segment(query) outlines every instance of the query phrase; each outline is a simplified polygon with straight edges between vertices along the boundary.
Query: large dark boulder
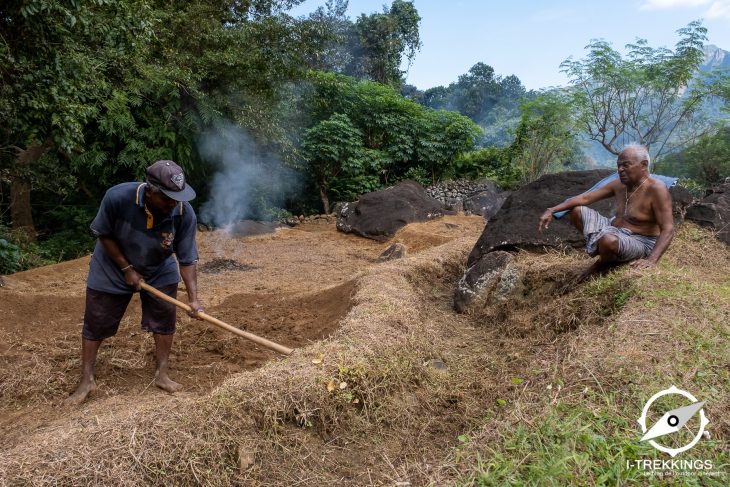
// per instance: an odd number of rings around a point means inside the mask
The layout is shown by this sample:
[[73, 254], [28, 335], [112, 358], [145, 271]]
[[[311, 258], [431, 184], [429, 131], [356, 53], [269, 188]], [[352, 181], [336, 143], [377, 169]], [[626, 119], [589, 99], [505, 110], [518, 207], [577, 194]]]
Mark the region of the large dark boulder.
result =
[[483, 216], [488, 220], [496, 214], [510, 193], [510, 192], [500, 190], [492, 181], [486, 181], [482, 183], [484, 187], [480, 190], [472, 193], [464, 199], [463, 204], [464, 211]]
[[[538, 219], [545, 209], [586, 191], [599, 181], [616, 171], [607, 169], [602, 170], [578, 171], [548, 174], [509, 195], [496, 215], [492, 217], [470, 255], [466, 265], [471, 266], [478, 261], [480, 257], [496, 249], [511, 250], [516, 249], [539, 250], [545, 247], [569, 247], [580, 248], [584, 246], [583, 236], [571, 225], [567, 215], [561, 219], [553, 221], [546, 231], [539, 233], [537, 229]], [[673, 213], [676, 226], [683, 221], [686, 208], [692, 201], [691, 195], [683, 188], [674, 185], [670, 190], [673, 200]], [[614, 199], [605, 199], [590, 206], [609, 218], [614, 214]]]
[[[546, 247], [584, 247], [584, 238], [570, 223], [567, 215], [561, 219], [553, 221], [548, 230], [539, 234], [537, 227], [539, 218], [546, 208], [554, 206], [571, 197], [585, 192], [600, 180], [613, 173], [613, 170], [595, 170], [549, 174], [511, 194], [494, 217], [489, 222], [469, 256], [466, 270], [456, 287], [454, 294], [454, 308], [459, 312], [467, 312], [471, 309], [503, 300], [521, 287], [520, 271], [506, 250], [522, 249], [540, 250]], [[675, 186], [669, 190], [672, 195], [674, 220], [678, 224], [682, 222], [688, 205], [691, 201], [691, 195], [683, 188]], [[612, 197], [590, 206], [609, 218], [614, 212], [614, 201]]]
[[672, 207], [675, 226], [679, 225], [684, 221], [687, 210], [692, 203], [694, 199], [686, 188], [676, 185], [669, 189], [672, 199]]
[[414, 181], [405, 181], [393, 187], [363, 195], [357, 202], [343, 204], [337, 215], [337, 229], [346, 233], [353, 233], [360, 236], [380, 241], [386, 240], [393, 236], [398, 230], [409, 223], [429, 220], [453, 213], [445, 210], [442, 203], [427, 195], [423, 187]]
[[686, 215], [686, 219], [694, 222], [702, 226], [711, 228], [717, 231], [717, 237], [726, 244], [730, 246], [730, 180], [712, 189], [711, 193], [700, 201], [687, 208]]
[[[510, 194], [504, 202], [499, 210], [490, 220], [469, 256], [467, 266], [472, 266], [484, 255], [496, 249], [540, 249], [544, 247], [554, 247], [565, 246], [580, 247], [584, 245], [583, 237], [570, 223], [567, 216], [559, 220], [554, 220], [546, 231], [539, 233], [537, 229], [538, 219], [545, 209], [586, 191], [597, 182], [616, 171], [610, 170], [590, 170], [548, 174]], [[607, 216], [613, 212], [613, 200], [604, 200], [590, 206]]]

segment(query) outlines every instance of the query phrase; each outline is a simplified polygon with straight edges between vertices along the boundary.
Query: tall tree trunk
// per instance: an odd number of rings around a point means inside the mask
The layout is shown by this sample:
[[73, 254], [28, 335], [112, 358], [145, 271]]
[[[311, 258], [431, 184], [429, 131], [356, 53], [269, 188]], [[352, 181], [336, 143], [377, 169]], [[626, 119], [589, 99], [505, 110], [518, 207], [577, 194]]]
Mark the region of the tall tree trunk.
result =
[[30, 166], [35, 163], [40, 159], [47, 149], [47, 145], [42, 145], [36, 143], [26, 149], [18, 151], [16, 159], [10, 172], [10, 212], [13, 231], [21, 234], [30, 241], [35, 241], [36, 237], [36, 231], [34, 225], [31, 208], [31, 189]]
[[326, 188], [324, 185], [320, 184], [320, 195], [321, 199], [324, 209], [325, 214], [329, 214], [330, 213], [330, 209], [329, 200], [327, 193]]

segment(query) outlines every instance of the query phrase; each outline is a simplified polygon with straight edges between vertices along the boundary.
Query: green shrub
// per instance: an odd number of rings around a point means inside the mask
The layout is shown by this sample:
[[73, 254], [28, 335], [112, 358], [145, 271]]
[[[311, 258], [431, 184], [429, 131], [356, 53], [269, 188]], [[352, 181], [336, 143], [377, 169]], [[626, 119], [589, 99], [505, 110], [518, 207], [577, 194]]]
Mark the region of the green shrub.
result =
[[684, 188], [695, 198], [700, 198], [704, 197], [705, 193], [705, 186], [693, 179], [687, 178], [680, 178], [678, 185]]
[[43, 229], [36, 247], [26, 249], [30, 252], [36, 252], [39, 258], [47, 263], [55, 263], [80, 257], [87, 254], [93, 250], [96, 239], [89, 229], [90, 224], [97, 212], [96, 206], [82, 205], [69, 205], [54, 208], [46, 212], [38, 218], [38, 227]]
[[428, 171], [423, 167], [411, 167], [406, 171], [404, 175], [404, 179], [408, 180], [412, 180], [417, 182], [425, 187], [432, 184], [432, 178]]
[[456, 160], [454, 164], [454, 178], [457, 179], [461, 178], [474, 180], [485, 178], [495, 180], [501, 188], [512, 189], [518, 187], [523, 175], [518, 168], [511, 164], [509, 156], [509, 149], [493, 147], [487, 147], [460, 155]]
[[7, 274], [21, 271], [35, 267], [51, 263], [41, 255], [38, 244], [20, 240], [14, 237], [13, 233], [7, 227], [0, 223], [0, 274]]
[[[11, 241], [3, 236], [0, 236], [0, 274], [7, 274], [15, 272], [21, 269], [22, 254], [20, 248]], [[0, 226], [0, 233], [4, 229]]]

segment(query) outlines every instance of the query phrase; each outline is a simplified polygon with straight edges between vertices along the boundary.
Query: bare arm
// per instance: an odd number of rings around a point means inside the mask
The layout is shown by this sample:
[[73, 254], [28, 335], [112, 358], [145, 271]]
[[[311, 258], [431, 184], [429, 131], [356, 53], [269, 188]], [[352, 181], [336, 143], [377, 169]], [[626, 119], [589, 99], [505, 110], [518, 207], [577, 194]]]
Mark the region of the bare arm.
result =
[[553, 213], [571, 209], [577, 206], [586, 206], [596, 202], [613, 196], [616, 182], [612, 182], [593, 191], [576, 196], [546, 210], [539, 219], [538, 228], [540, 232], [547, 229], [552, 219]]
[[140, 290], [140, 284], [141, 276], [128, 261], [122, 252], [117, 243], [113, 238], [106, 236], [100, 236], [99, 239], [106, 253], [118, 267], [122, 270], [126, 284], [138, 291]]
[[640, 259], [629, 264], [633, 267], [638, 269], [652, 267], [657, 263], [669, 246], [674, 236], [674, 222], [672, 212], [672, 201], [670, 193], [664, 185], [653, 185], [650, 190], [652, 195], [653, 204], [652, 204], [654, 215], [660, 229], [660, 233], [653, 249], [649, 256], [644, 259]]
[[204, 310], [198, 301], [197, 292], [197, 264], [192, 264], [190, 265], [182, 265], [179, 267], [181, 275], [186, 287], [188, 298], [188, 305], [195, 311], [189, 315], [200, 319], [197, 314], [200, 311]]

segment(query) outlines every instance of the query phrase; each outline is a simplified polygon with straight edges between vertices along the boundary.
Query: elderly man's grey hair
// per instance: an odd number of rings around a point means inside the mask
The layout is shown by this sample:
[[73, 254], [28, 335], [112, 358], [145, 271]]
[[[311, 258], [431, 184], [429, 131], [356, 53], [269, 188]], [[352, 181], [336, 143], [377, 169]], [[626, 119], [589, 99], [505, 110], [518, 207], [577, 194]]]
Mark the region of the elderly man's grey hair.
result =
[[652, 166], [651, 158], [647, 147], [638, 143], [633, 142], [626, 145], [623, 150], [632, 149], [642, 160], [646, 158], [648, 170], [651, 172]]

